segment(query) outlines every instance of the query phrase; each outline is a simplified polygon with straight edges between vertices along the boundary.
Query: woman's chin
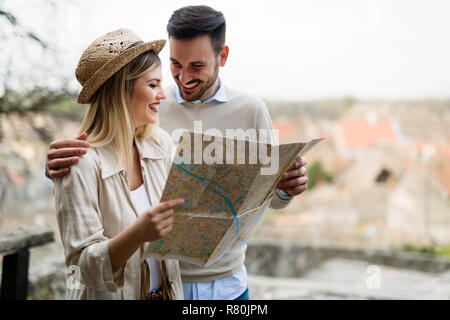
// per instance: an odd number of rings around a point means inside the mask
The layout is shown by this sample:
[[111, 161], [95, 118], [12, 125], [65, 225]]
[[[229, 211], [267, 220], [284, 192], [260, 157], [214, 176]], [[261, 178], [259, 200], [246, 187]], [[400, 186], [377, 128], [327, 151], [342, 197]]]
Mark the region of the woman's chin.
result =
[[138, 128], [147, 125], [158, 124], [158, 120], [159, 120], [157, 116], [152, 116], [154, 117], [149, 117], [144, 120], [139, 122], [140, 124], [137, 126], [135, 127]]

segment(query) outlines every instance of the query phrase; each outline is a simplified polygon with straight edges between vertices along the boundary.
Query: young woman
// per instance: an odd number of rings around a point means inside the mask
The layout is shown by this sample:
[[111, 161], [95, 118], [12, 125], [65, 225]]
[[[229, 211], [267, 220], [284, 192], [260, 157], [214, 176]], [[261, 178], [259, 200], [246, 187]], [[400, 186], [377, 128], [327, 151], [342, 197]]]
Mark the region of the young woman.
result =
[[158, 54], [165, 43], [164, 39], [145, 43], [130, 30], [122, 29], [109, 33], [97, 39], [82, 53], [75, 75], [82, 86], [77, 102], [91, 104], [79, 130], [87, 133], [87, 140], [92, 146], [76, 165], [72, 166], [69, 174], [55, 180], [55, 198], [58, 224], [65, 251], [66, 267], [75, 272], [70, 276], [74, 280], [67, 290], [69, 299], [183, 299], [178, 261], [169, 259], [159, 262], [152, 259], [142, 260], [147, 242], [156, 240], [171, 232], [173, 208], [183, 203], [183, 199], [176, 199], [157, 204], [161, 196], [171, 163], [172, 141], [168, 134], [157, 126], [159, 101], [165, 97], [161, 84], [162, 78]]

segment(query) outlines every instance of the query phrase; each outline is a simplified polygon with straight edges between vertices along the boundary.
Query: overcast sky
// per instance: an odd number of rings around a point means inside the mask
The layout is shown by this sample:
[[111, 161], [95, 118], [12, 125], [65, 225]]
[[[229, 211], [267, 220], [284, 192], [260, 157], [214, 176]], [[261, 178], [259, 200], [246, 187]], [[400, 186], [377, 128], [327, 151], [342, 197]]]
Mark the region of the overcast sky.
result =
[[[180, 7], [191, 4], [205, 4], [223, 12], [227, 21], [227, 43], [231, 49], [227, 65], [220, 70], [221, 77], [228, 85], [268, 99], [317, 99], [350, 95], [364, 99], [399, 99], [450, 98], [450, 1], [442, 0], [285, 0], [272, 1], [252, 0], [190, 1], [87, 0], [69, 1], [57, 6], [56, 14], [38, 15], [31, 4], [38, 5], [44, 1], [28, 0], [13, 0], [4, 2], [16, 10], [27, 26], [42, 33], [43, 37], [55, 42], [60, 49], [62, 67], [67, 74], [72, 74], [83, 50], [97, 37], [107, 32], [123, 27], [130, 28], [146, 41], [158, 38], [167, 38], [165, 27], [172, 12]], [[169, 71], [169, 51], [167, 46], [161, 53], [165, 85], [173, 83]]]

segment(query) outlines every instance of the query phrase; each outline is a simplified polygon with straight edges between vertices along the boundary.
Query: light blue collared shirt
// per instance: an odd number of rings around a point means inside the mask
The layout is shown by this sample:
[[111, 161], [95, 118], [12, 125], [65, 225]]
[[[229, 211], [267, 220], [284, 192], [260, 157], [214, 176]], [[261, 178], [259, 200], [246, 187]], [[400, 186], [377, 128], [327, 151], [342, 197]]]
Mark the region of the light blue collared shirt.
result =
[[183, 292], [185, 300], [233, 300], [239, 297], [247, 288], [247, 272], [244, 264], [238, 271], [231, 275], [218, 280], [207, 282], [183, 282]]
[[[218, 79], [219, 83], [219, 87], [216, 93], [210, 98], [202, 102], [201, 100], [189, 101], [198, 104], [202, 104], [211, 102], [215, 101], [221, 103], [226, 102], [228, 101], [226, 92], [225, 88], [222, 84], [222, 83], [219, 77]], [[179, 89], [177, 85], [175, 85], [174, 88], [174, 92], [176, 99], [179, 104], [186, 102], [181, 96]]]

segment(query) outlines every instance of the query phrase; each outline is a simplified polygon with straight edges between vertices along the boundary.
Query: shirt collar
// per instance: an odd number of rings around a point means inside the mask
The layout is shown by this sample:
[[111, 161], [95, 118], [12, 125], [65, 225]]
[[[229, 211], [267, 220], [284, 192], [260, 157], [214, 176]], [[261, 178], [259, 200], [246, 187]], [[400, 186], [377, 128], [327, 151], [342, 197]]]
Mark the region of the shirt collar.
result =
[[[118, 161], [112, 145], [113, 144], [109, 144], [104, 146], [96, 148], [98, 153], [101, 169], [102, 173], [101, 174], [102, 178], [105, 179], [124, 170], [125, 170], [122, 164]], [[168, 157], [162, 149], [154, 142], [146, 141], [145, 142], [143, 138], [136, 138], [136, 145], [141, 159], [162, 159]], [[151, 138], [147, 138], [146, 140]]]
[[[201, 100], [189, 101], [190, 102], [197, 104], [203, 104], [215, 101], [216, 102], [226, 102], [228, 101], [225, 87], [222, 83], [220, 78], [218, 78], [219, 83], [219, 87], [216, 93], [210, 98], [202, 102]], [[174, 88], [174, 92], [176, 99], [179, 104], [186, 102], [181, 96], [178, 86], [175, 83]]]

